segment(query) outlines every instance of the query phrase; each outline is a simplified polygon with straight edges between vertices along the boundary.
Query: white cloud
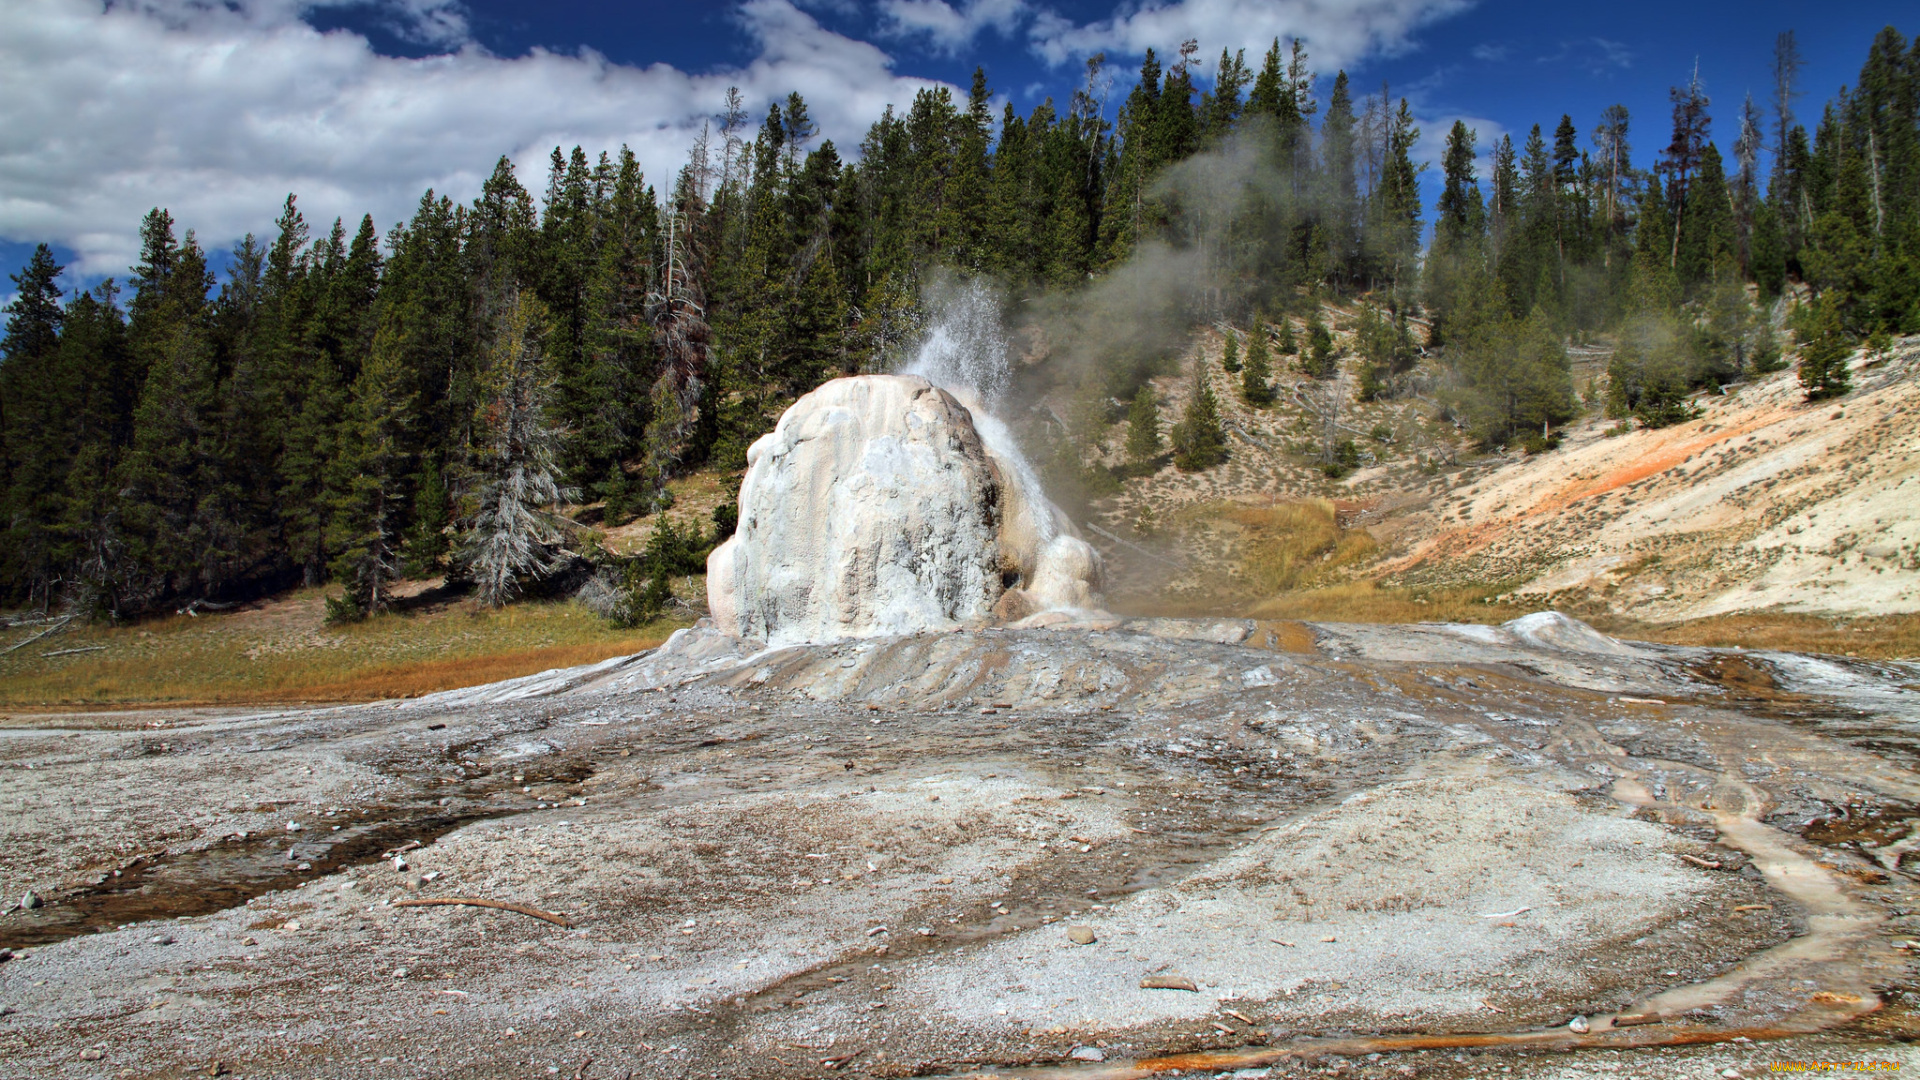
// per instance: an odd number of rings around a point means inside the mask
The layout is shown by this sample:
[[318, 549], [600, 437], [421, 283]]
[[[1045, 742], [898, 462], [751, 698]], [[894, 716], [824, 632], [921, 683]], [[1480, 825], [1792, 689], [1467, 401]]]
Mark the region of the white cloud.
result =
[[794, 0], [798, 6], [809, 10], [826, 11], [837, 15], [850, 17], [860, 14], [860, 5], [858, 0]]
[[138, 220], [151, 206], [164, 206], [212, 247], [269, 227], [286, 192], [296, 192], [310, 222], [371, 212], [382, 229], [409, 215], [425, 187], [470, 199], [500, 153], [513, 155], [529, 188], [540, 189], [550, 147], [634, 148], [654, 183], [665, 186], [728, 85], [739, 85], [751, 107], [799, 90], [826, 136], [850, 147], [887, 103], [904, 104], [929, 81], [896, 76], [881, 49], [827, 31], [788, 0], [745, 0], [737, 17], [760, 51], [744, 68], [692, 75], [662, 64], [641, 68], [616, 64], [589, 50], [570, 56], [539, 49], [517, 59], [493, 56], [466, 40], [458, 8], [446, 0], [382, 0], [381, 10], [418, 39], [458, 43], [458, 50], [417, 60], [380, 56], [356, 33], [317, 31], [302, 21], [303, 0], [242, 0], [216, 6], [195, 0], [152, 0], [102, 9], [96, 0], [8, 0], [7, 31], [0, 40], [0, 237], [17, 242], [51, 241], [76, 250], [80, 275], [122, 274], [135, 255]]
[[1025, 0], [966, 0], [957, 8], [946, 0], [881, 0], [879, 7], [884, 31], [904, 37], [925, 37], [937, 50], [952, 53], [971, 43], [978, 34], [990, 27], [1009, 36], [1032, 11]]
[[1250, 55], [1262, 54], [1274, 38], [1300, 38], [1308, 44], [1316, 68], [1332, 72], [1378, 52], [1390, 54], [1410, 49], [1413, 30], [1473, 6], [1472, 0], [1137, 0], [1107, 19], [1080, 26], [1049, 12], [1035, 19], [1030, 31], [1035, 51], [1051, 63], [1060, 64], [1104, 50], [1137, 57], [1150, 47], [1165, 56], [1187, 39], [1197, 39], [1206, 50], [1245, 48]]

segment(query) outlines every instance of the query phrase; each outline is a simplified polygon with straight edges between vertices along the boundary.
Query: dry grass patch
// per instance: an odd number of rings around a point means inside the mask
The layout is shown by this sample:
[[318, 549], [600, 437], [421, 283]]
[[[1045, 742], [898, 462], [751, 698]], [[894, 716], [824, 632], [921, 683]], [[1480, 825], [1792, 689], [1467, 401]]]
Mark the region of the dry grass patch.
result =
[[[519, 603], [495, 610], [462, 599], [413, 613], [390, 614], [342, 627], [323, 623], [323, 590], [304, 589], [229, 613], [189, 617], [176, 615], [127, 626], [76, 625], [0, 658], [0, 706], [87, 707], [158, 704], [235, 704], [360, 701], [412, 696], [499, 680], [638, 652], [658, 644], [685, 619], [621, 631], [572, 601]], [[10, 630], [0, 647], [25, 639], [32, 629]]]
[[1501, 586], [1421, 590], [1383, 586], [1371, 581], [1355, 581], [1287, 592], [1253, 604], [1249, 613], [1255, 618], [1331, 622], [1389, 623], [1446, 622], [1495, 624], [1526, 614], [1532, 609], [1488, 601], [1502, 591]]
[[1779, 650], [1886, 660], [1920, 658], [1920, 614], [1836, 618], [1802, 613], [1762, 612], [1719, 616], [1674, 623], [1654, 624], [1616, 617], [1595, 616], [1589, 620], [1595, 627], [1615, 636], [1677, 645]]
[[1295, 589], [1370, 558], [1379, 546], [1365, 530], [1344, 530], [1339, 526], [1336, 507], [1328, 500], [1316, 499], [1265, 508], [1234, 506], [1222, 515], [1245, 530], [1241, 558], [1244, 580], [1257, 594]]

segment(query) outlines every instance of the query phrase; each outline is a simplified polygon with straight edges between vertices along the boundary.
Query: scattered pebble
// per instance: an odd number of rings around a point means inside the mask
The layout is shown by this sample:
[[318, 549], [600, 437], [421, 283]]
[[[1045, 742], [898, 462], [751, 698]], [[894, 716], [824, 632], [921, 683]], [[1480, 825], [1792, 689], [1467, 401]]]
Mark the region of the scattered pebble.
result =
[[30, 910], [39, 908], [44, 904], [41, 898], [35, 891], [29, 890], [24, 894], [20, 903], [21, 908]]
[[104, 1059], [106, 1053], [99, 1049], [91, 1048], [81, 1051], [79, 1056], [81, 1060], [90, 1062], [95, 1061], [100, 1061]]
[[175, 944], [175, 940], [171, 935], [160, 934], [149, 938], [150, 944], [161, 945], [163, 946]]
[[1181, 990], [1191, 992], [1198, 992], [1199, 988], [1193, 981], [1185, 977], [1171, 976], [1149, 976], [1142, 979], [1139, 985], [1141, 989], [1160, 989]]
[[1079, 925], [1068, 927], [1067, 934], [1069, 940], [1078, 945], [1091, 945], [1097, 940], [1094, 932], [1090, 927]]
[[1076, 1046], [1069, 1053], [1068, 1057], [1073, 1060], [1092, 1062], [1102, 1062], [1106, 1059], [1104, 1052], [1097, 1047], [1083, 1046]]
[[1590, 1025], [1588, 1020], [1583, 1016], [1575, 1016], [1569, 1022], [1567, 1026], [1570, 1031], [1576, 1034], [1587, 1034], [1590, 1030]]

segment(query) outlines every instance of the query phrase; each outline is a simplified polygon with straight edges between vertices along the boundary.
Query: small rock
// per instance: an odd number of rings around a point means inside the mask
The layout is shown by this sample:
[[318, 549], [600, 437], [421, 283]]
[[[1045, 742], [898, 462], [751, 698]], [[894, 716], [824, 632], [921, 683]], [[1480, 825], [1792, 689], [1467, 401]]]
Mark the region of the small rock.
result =
[[0, 1017], [11, 1015], [15, 1010], [10, 1006], [0, 1005]]
[[153, 936], [150, 940], [151, 945], [152, 944], [165, 946], [175, 944], [175, 939], [169, 935], [162, 934]]
[[226, 1063], [219, 1061], [210, 1062], [205, 1074], [210, 1077], [217, 1077], [231, 1074], [231, 1069]]
[[105, 1056], [104, 1050], [96, 1049], [88, 1049], [81, 1051], [79, 1056], [81, 1060], [90, 1062], [103, 1060]]
[[30, 910], [39, 908], [44, 904], [41, 898], [35, 891], [29, 890], [23, 895], [20, 905], [21, 908]]
[[397, 979], [402, 979], [407, 977], [409, 973], [408, 969], [404, 967], [397, 967], [392, 971], [392, 976]]
[[1567, 1026], [1570, 1031], [1576, 1034], [1587, 1034], [1590, 1030], [1590, 1025], [1587, 1019], [1583, 1016], [1576, 1016], [1569, 1021]]
[[283, 929], [289, 931], [299, 931], [301, 928], [301, 922], [297, 919], [292, 919], [283, 924]]
[[302, 826], [296, 821], [289, 820], [286, 827], [288, 832], [296, 832], [301, 830]]
[[1092, 1062], [1101, 1062], [1105, 1060], [1105, 1053], [1097, 1047], [1083, 1046], [1076, 1046], [1069, 1053], [1068, 1057], [1073, 1060]]
[[1725, 1080], [1741, 1080], [1742, 1074], [1736, 1069], [1729, 1067], [1721, 1072], [1720, 1075]]
[[1096, 941], [1096, 936], [1093, 930], [1086, 926], [1077, 925], [1068, 927], [1067, 934], [1069, 940], [1078, 945], [1090, 945]]
[[410, 869], [410, 865], [403, 856], [395, 856], [392, 861], [393, 869], [398, 872], [405, 872]]
[[258, 942], [254, 937], [248, 936], [243, 939], [242, 944], [249, 947], [257, 946]]
[[1142, 979], [1139, 985], [1141, 989], [1159, 989], [1182, 990], [1190, 992], [1198, 992], [1198, 986], [1191, 980], [1183, 977], [1173, 976], [1149, 976]]
[[14, 954], [11, 949], [4, 948], [0, 948], [0, 963], [4, 963], [12, 959]]

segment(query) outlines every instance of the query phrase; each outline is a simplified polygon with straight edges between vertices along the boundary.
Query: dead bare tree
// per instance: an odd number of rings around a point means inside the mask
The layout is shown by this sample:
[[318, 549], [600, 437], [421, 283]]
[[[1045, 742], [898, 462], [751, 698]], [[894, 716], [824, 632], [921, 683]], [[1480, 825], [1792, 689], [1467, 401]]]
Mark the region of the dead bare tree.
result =
[[664, 256], [656, 288], [645, 296], [645, 312], [660, 349], [660, 368], [650, 394], [650, 414], [645, 435], [644, 475], [656, 501], [698, 416], [706, 374], [711, 331], [705, 320], [704, 298], [697, 275], [698, 253], [691, 222], [704, 208], [696, 183], [684, 177], [675, 198], [663, 214], [666, 236]]
[[1608, 239], [1603, 255], [1604, 265], [1610, 268], [1614, 242], [1624, 227], [1621, 196], [1623, 184], [1627, 178], [1627, 167], [1630, 151], [1628, 140], [1629, 112], [1624, 105], [1616, 104], [1606, 108], [1592, 136], [1597, 153], [1604, 163], [1607, 172], [1606, 193], [1606, 207]]

